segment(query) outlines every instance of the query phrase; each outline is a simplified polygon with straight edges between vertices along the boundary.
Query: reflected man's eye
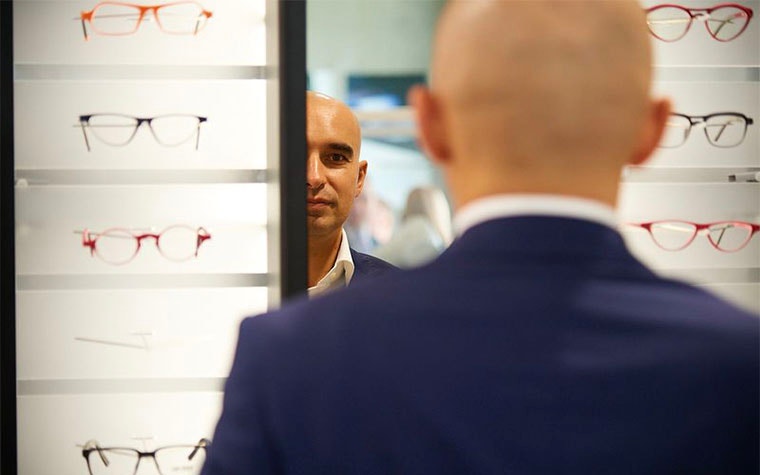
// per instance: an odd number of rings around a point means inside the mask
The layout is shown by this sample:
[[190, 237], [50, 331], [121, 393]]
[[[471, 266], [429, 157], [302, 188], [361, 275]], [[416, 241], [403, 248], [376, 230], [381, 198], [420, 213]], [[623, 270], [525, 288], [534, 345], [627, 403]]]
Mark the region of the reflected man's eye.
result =
[[345, 155], [337, 153], [333, 153], [328, 155], [328, 157], [329, 161], [334, 162], [341, 162], [348, 161], [348, 159]]

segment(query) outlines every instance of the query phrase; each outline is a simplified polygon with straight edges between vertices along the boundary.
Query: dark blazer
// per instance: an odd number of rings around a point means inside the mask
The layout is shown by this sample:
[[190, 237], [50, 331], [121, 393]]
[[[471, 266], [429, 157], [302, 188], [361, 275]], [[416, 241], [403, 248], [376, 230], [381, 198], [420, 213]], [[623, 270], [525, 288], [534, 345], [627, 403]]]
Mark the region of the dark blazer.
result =
[[394, 270], [398, 270], [398, 268], [387, 262], [376, 257], [350, 249], [351, 256], [354, 264], [354, 273], [349, 285], [354, 285], [359, 282], [363, 282], [369, 278], [374, 278]]
[[758, 474], [758, 453], [760, 325], [756, 318], [699, 289], [655, 276], [628, 252], [619, 233], [609, 228], [581, 220], [545, 217], [516, 217], [485, 222], [470, 229], [433, 263], [300, 303], [242, 322], [237, 352], [226, 387], [223, 410], [208, 456], [203, 475], [256, 474], [629, 474]]

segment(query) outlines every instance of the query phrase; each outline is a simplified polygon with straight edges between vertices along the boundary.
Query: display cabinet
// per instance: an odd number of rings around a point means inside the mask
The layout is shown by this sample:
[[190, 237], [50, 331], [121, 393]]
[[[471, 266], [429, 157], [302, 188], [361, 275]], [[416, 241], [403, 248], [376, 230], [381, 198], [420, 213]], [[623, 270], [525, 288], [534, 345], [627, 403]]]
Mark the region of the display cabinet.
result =
[[170, 2], [58, 1], [22, 0], [2, 3], [2, 188], [2, 341], [2, 474], [114, 474], [136, 470], [198, 473], [220, 412], [223, 385], [230, 366], [241, 318], [263, 312], [305, 289], [305, 125], [305, 31], [303, 2], [264, 0], [174, 0]]
[[[716, 293], [756, 313], [760, 313], [760, 233], [756, 232], [760, 219], [760, 66], [760, 1], [720, 2], [697, 0], [679, 3], [648, 1], [642, 2], [649, 11], [649, 25], [654, 38], [656, 68], [654, 82], [655, 93], [672, 98], [674, 110], [683, 116], [672, 116], [661, 147], [651, 161], [644, 166], [626, 170], [620, 198], [622, 229], [630, 247], [641, 259], [662, 274], [689, 281]], [[659, 222], [649, 231], [637, 224]], [[712, 225], [697, 229], [692, 223]]]

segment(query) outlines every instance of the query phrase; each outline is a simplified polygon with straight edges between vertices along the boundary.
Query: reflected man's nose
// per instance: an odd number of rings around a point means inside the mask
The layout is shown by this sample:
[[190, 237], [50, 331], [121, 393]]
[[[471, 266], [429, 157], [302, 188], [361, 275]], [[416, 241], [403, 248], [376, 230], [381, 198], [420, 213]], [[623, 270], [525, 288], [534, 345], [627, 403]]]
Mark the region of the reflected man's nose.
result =
[[308, 155], [307, 159], [306, 170], [306, 182], [307, 188], [310, 188], [315, 191], [321, 189], [325, 183], [325, 177], [323, 171], [323, 165], [317, 153]]

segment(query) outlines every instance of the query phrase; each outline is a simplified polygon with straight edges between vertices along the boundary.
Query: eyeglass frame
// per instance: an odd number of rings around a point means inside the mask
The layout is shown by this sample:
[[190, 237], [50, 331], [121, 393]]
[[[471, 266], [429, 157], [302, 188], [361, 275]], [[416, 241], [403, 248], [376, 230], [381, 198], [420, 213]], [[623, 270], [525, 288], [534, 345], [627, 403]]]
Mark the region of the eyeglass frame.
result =
[[86, 131], [91, 126], [89, 122], [92, 117], [99, 116], [112, 116], [128, 118], [136, 121], [132, 134], [126, 142], [120, 145], [109, 144], [105, 142], [107, 145], [119, 147], [128, 145], [134, 138], [143, 123], [147, 123], [149, 129], [156, 142], [163, 146], [178, 146], [182, 144], [170, 145], [164, 144], [157, 136], [152, 126], [152, 121], [156, 119], [177, 116], [192, 117], [197, 119], [195, 149], [198, 150], [199, 146], [200, 129], [202, 124], [208, 121], [207, 117], [200, 116], [192, 114], [167, 114], [150, 117], [137, 117], [126, 114], [116, 113], [94, 113], [79, 116], [79, 124], [82, 130], [88, 153], [91, 149], [90, 143]]
[[[714, 248], [722, 252], [728, 253], [737, 252], [745, 248], [752, 239], [756, 233], [760, 232], [760, 225], [744, 221], [720, 221], [709, 223], [698, 223], [682, 220], [657, 220], [659, 221], [644, 222], [640, 223], [632, 222], [626, 224], [642, 228], [646, 230], [655, 244], [660, 248], [666, 251], [680, 251], [692, 244], [699, 232], [716, 225], [726, 224], [747, 226], [751, 228], [749, 236], [741, 246], [732, 250], [723, 249], [716, 245], [708, 234], [707, 239]], [[680, 247], [673, 249], [667, 248], [658, 243], [650, 229], [654, 224], [669, 223], [687, 224], [695, 227], [694, 230], [687, 242]]]
[[744, 120], [744, 129], [741, 140], [737, 144], [727, 146], [714, 143], [708, 134], [705, 127], [705, 135], [708, 142], [711, 145], [718, 148], [732, 148], [741, 145], [745, 140], [747, 132], [749, 126], [754, 124], [754, 120], [751, 118], [741, 113], [735, 112], [718, 112], [702, 116], [694, 116], [675, 112], [671, 112], [670, 115], [675, 116], [682, 117], [688, 120], [690, 125], [685, 135], [683, 142], [674, 146], [659, 146], [662, 148], [677, 148], [684, 144], [688, 139], [693, 128], [702, 124], [706, 125], [708, 119], [721, 115], [738, 117]]
[[667, 40], [662, 38], [653, 32], [647, 21], [649, 32], [656, 38], [661, 41], [672, 43], [680, 40], [689, 32], [694, 20], [706, 14], [709, 19], [709, 14], [720, 8], [733, 7], [742, 10], [747, 16], [747, 21], [741, 30], [731, 38], [726, 40], [721, 40], [715, 36], [705, 23], [705, 27], [712, 38], [720, 42], [726, 42], [733, 41], [744, 33], [754, 15], [754, 11], [750, 8], [736, 3], [724, 3], [706, 8], [691, 8], [676, 4], [661, 4], [645, 9], [647, 17], [650, 12], [669, 7], [679, 9], [689, 14], [689, 21], [683, 33], [678, 37], [671, 40]]
[[[89, 41], [90, 36], [87, 31], [86, 22], [90, 24], [91, 29], [98, 34], [104, 36], [127, 36], [135, 33], [139, 28], [147, 12], [152, 10], [154, 18], [161, 31], [168, 34], [182, 35], [190, 33], [179, 33], [165, 30], [161, 24], [158, 14], [160, 8], [182, 4], [196, 4], [201, 10], [200, 16], [204, 16], [207, 22], [213, 16], [213, 12], [205, 9], [199, 2], [192, 0], [183, 0], [164, 4], [150, 5], [141, 5], [115, 1], [106, 1], [98, 2], [90, 11], [80, 11], [80, 17], [85, 41]], [[125, 33], [107, 33], [100, 31], [92, 25], [92, 18], [96, 10], [103, 5], [115, 5], [134, 8], [139, 10], [139, 15], [133, 30]], [[196, 34], [204, 28], [199, 29], [197, 25], [192, 35], [198, 35]]]
[[[190, 225], [170, 225], [157, 233], [148, 233], [136, 234], [134, 230], [123, 228], [113, 227], [97, 233], [92, 233], [92, 231], [86, 228], [82, 231], [74, 231], [82, 234], [82, 246], [90, 248], [91, 256], [96, 256], [106, 263], [117, 265], [123, 265], [133, 260], [140, 250], [142, 240], [148, 238], [153, 238], [159, 253], [166, 259], [176, 262], [181, 262], [189, 259], [193, 257], [197, 258], [200, 247], [205, 241], [211, 239], [211, 234], [202, 226], [195, 228], [191, 226]], [[127, 260], [115, 262], [105, 259], [97, 250], [97, 239], [111, 231], [122, 231], [128, 233], [137, 241], [137, 245], [133, 254]], [[182, 227], [196, 232], [196, 244], [194, 254], [183, 259], [174, 259], [168, 256], [161, 250], [160, 243], [160, 236], [167, 231], [178, 227]], [[96, 235], [94, 239], [90, 236]]]
[[200, 448], [205, 452], [212, 442], [206, 438], [202, 438], [194, 445], [181, 445], [163, 446], [149, 452], [127, 447], [100, 447], [98, 441], [91, 439], [85, 443], [82, 450], [82, 454], [85, 459], [90, 475], [94, 475], [90, 466], [89, 455], [93, 452], [97, 452], [104, 465], [108, 466], [109, 462], [103, 453], [106, 450], [121, 450], [137, 453], [137, 461], [134, 472], [136, 474], [141, 460], [147, 457], [152, 458], [156, 467], [160, 474], [162, 473], [155, 456], [156, 452], [164, 449], [173, 448], [194, 448], [188, 457], [188, 461], [193, 459]]

